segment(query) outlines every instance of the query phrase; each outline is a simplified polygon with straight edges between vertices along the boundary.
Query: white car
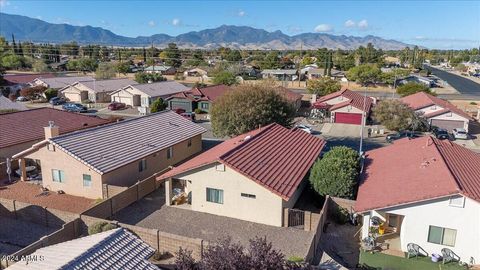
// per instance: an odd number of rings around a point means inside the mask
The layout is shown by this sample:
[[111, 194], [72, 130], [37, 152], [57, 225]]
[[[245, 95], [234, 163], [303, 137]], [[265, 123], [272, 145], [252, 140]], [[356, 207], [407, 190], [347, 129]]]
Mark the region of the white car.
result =
[[302, 125], [298, 125], [295, 127], [310, 134], [314, 133], [313, 132], [312, 128], [308, 126]]
[[468, 139], [468, 134], [466, 130], [462, 128], [456, 128], [452, 130], [453, 135], [455, 139], [466, 139], [464, 140]]
[[23, 96], [18, 96], [20, 97], [17, 97], [16, 101], [21, 102], [29, 101], [27, 100], [29, 99]]

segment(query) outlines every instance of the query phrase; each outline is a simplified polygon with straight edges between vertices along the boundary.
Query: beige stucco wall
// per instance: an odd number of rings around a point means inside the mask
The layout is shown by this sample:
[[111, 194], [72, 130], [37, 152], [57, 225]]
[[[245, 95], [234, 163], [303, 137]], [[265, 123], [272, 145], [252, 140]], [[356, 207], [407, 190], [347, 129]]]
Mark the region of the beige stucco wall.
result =
[[138, 181], [147, 178], [155, 173], [165, 169], [169, 166], [176, 164], [201, 151], [202, 147], [201, 135], [198, 135], [192, 138], [192, 145], [188, 148], [188, 140], [182, 142], [173, 146], [173, 156], [171, 159], [167, 159], [167, 149], [162, 150], [145, 158], [146, 160], [147, 168], [145, 171], [139, 172], [139, 165], [140, 159], [115, 170], [107, 173], [103, 175], [103, 183], [118, 186], [130, 186], [134, 184]]
[[[202, 168], [191, 171], [188, 173], [175, 178], [187, 180], [186, 192], [192, 192], [192, 201], [191, 210], [219, 215], [254, 222], [275, 226], [282, 226], [282, 204], [283, 202], [282, 198], [262, 186], [251, 180], [227, 166], [225, 166], [225, 171], [217, 171], [216, 164], [205, 166]], [[206, 188], [223, 189], [223, 204], [214, 203], [206, 201]], [[241, 193], [253, 194], [257, 198], [250, 198], [242, 197]]]
[[[42, 173], [42, 180], [43, 186], [53, 191], [63, 190], [65, 193], [94, 199], [102, 198], [102, 187], [101, 176], [96, 172], [58, 148], [53, 146], [54, 151], [48, 150], [46, 145], [37, 151], [36, 151], [24, 157], [27, 158], [40, 160]], [[53, 182], [52, 173], [52, 169], [63, 170], [65, 174], [65, 183]], [[91, 175], [91, 187], [83, 187], [83, 174], [87, 174]]]
[[[57, 148], [53, 151], [48, 150], [46, 146], [41, 148], [37, 151], [25, 156], [25, 158], [40, 160], [42, 173], [43, 186], [53, 191], [62, 190], [68, 194], [95, 199], [99, 198], [103, 198], [102, 187], [102, 183], [121, 186], [129, 186], [153, 174], [181, 161], [202, 150], [201, 134], [196, 136], [192, 138], [192, 145], [188, 148], [188, 140], [182, 142], [173, 146], [173, 155], [172, 159], [167, 159], [166, 149], [159, 152], [155, 155], [151, 155], [147, 157], [147, 170], [140, 172], [138, 170], [138, 161], [133, 162], [108, 173], [101, 175], [63, 151]], [[63, 170], [65, 174], [66, 181], [63, 183], [53, 182], [52, 177], [52, 169]], [[92, 176], [92, 183], [91, 187], [83, 187], [83, 174], [88, 174]]]
[[27, 142], [11, 146], [2, 148], [0, 148], [0, 160], [6, 159], [7, 157], [11, 157], [16, 154], [31, 147], [34, 144], [40, 141], [41, 140], [35, 140]]

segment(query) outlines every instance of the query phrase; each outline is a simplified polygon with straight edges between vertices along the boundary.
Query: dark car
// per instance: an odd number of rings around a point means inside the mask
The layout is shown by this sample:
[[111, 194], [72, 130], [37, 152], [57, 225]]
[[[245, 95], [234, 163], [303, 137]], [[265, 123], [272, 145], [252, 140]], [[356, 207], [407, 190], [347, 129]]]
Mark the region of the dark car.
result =
[[450, 137], [449, 133], [447, 133], [449, 132], [445, 129], [438, 128], [434, 130], [433, 133], [435, 136], [437, 138], [441, 140], [445, 139], [449, 139]]
[[65, 98], [61, 97], [54, 97], [50, 99], [49, 103], [53, 105], [60, 105], [65, 103], [66, 102]]
[[421, 134], [416, 132], [408, 131], [402, 131], [387, 135], [386, 140], [386, 141], [390, 143], [394, 141], [399, 139], [408, 137], [409, 138], [416, 138], [421, 136]]
[[87, 108], [81, 104], [75, 103], [65, 103], [62, 107], [64, 110], [72, 112], [87, 112]]
[[108, 109], [114, 111], [114, 110], [118, 110], [125, 109], [126, 108], [126, 104], [124, 103], [116, 102], [114, 102], [108, 105]]

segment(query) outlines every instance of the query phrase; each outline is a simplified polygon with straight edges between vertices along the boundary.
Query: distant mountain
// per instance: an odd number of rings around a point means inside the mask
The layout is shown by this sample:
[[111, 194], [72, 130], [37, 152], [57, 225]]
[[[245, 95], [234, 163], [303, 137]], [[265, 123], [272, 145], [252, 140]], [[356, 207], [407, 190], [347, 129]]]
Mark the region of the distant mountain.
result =
[[289, 49], [315, 49], [323, 47], [334, 49], [352, 49], [372, 43], [375, 47], [387, 50], [404, 48], [411, 45], [370, 35], [363, 37], [348, 36], [342, 35], [341, 36], [321, 33], [306, 33], [290, 36], [278, 31], [271, 32], [246, 26], [237, 26], [223, 25], [216, 28], [190, 32], [174, 36], [163, 34], [157, 34], [150, 36], [139, 36], [134, 38], [117, 35], [110, 31], [99, 27], [85, 26], [74, 26], [67, 24], [54, 24], [25, 16], [0, 13], [0, 34], [8, 39], [14, 34], [17, 40], [37, 42], [60, 43], [75, 41], [80, 44], [98, 44], [120, 46], [144, 46], [152, 44], [159, 47], [164, 47], [170, 42], [175, 42], [180, 48], [202, 48], [207, 49], [221, 46], [242, 49], [274, 49], [278, 50]]

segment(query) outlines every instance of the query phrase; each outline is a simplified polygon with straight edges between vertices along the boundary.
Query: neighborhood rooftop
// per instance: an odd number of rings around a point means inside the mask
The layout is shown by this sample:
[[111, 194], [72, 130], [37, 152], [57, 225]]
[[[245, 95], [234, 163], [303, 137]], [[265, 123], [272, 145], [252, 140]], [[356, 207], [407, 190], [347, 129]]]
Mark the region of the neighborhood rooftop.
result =
[[171, 96], [173, 99], [173, 97], [178, 98], [184, 98], [189, 99], [195, 101], [201, 100], [210, 101], [215, 101], [218, 97], [222, 96], [226, 92], [231, 89], [229, 86], [223, 85], [211, 85], [213, 86], [208, 86], [201, 88], [199, 88], [195, 87], [191, 89]]
[[13, 127], [11, 128], [3, 128], [0, 134], [0, 147], [2, 148], [18, 144], [35, 140], [42, 140], [44, 137], [44, 127], [48, 126], [49, 121], [54, 121], [60, 128], [60, 134], [77, 130], [96, 126], [108, 123], [109, 121], [100, 118], [48, 108], [38, 108], [40, 109], [35, 109], [11, 113], [0, 115], [0, 127]]
[[480, 154], [474, 152], [447, 140], [442, 141], [432, 137], [428, 136], [415, 139], [402, 139], [397, 141], [392, 145], [366, 152], [366, 156], [364, 178], [359, 188], [355, 210], [361, 212], [428, 200], [457, 194], [461, 194], [474, 200], [480, 201]]
[[54, 88], [54, 89], [58, 88], [62, 88], [66, 86], [74, 83], [77, 82], [91, 81], [96, 80], [92, 77], [88, 76], [79, 76], [77, 77], [63, 77], [43, 78], [39, 78], [40, 81], [45, 83], [47, 84], [49, 88]]
[[[167, 96], [183, 91], [188, 90], [189, 88], [175, 81], [165, 81], [161, 82], [141, 84], [136, 84], [131, 86], [135, 88], [148, 95], [152, 97], [163, 96]], [[120, 89], [116, 91], [112, 93], [112, 94], [116, 92], [122, 90]]]
[[92, 81], [88, 81], [78, 82], [80, 84], [84, 85], [92, 90], [96, 92], [110, 92], [126, 86], [129, 85], [133, 85], [137, 84], [135, 81], [127, 78], [123, 78], [119, 79], [97, 80]]
[[342, 89], [342, 90], [326, 95], [316, 101], [316, 103], [321, 103], [330, 99], [342, 96], [348, 99], [348, 100], [336, 104], [331, 107], [330, 110], [334, 110], [345, 106], [350, 105], [362, 111], [369, 112], [373, 104], [373, 99], [369, 97], [365, 97], [365, 96], [357, 92], [346, 89]]
[[152, 114], [144, 117], [126, 120], [121, 122], [68, 134], [50, 139], [53, 144], [84, 163], [91, 168], [101, 174], [108, 172], [174, 145], [187, 139], [205, 132], [204, 128], [171, 111], [163, 111], [158, 113]]
[[8, 268], [13, 270], [28, 269], [30, 270], [59, 269], [135, 269], [157, 270], [160, 269], [147, 260], [155, 253], [155, 250], [132, 233], [123, 228], [118, 228], [107, 231], [64, 242], [38, 249], [33, 255], [42, 260], [22, 261], [14, 264]]
[[20, 111], [27, 110], [27, 107], [23, 104], [20, 102], [11, 101], [10, 99], [2, 95], [0, 95], [0, 110], [15, 110]]
[[291, 197], [301, 182], [312, 165], [318, 157], [325, 144], [323, 140], [298, 129], [289, 129], [277, 124], [272, 124], [230, 139], [211, 149], [189, 160], [168, 172], [158, 178], [159, 180], [178, 175], [196, 168], [217, 162], [223, 163], [273, 192], [287, 200]]
[[402, 98], [401, 97], [401, 101], [409, 106], [413, 109], [416, 110], [424, 108], [435, 105], [436, 105], [441, 107], [445, 109], [438, 111], [433, 112], [435, 113], [426, 114], [425, 117], [432, 117], [436, 115], [441, 114], [448, 112], [452, 112], [471, 120], [473, 118], [466, 113], [449, 102], [431, 95], [424, 92], [419, 92]]

